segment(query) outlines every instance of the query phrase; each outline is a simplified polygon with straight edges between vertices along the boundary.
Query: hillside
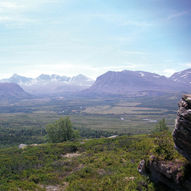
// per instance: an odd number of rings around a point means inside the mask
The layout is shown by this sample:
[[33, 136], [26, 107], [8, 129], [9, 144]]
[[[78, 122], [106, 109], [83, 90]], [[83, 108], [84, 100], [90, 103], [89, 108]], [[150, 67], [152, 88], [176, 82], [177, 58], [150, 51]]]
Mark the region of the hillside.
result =
[[173, 75], [169, 78], [175, 82], [180, 83], [187, 84], [191, 84], [191, 69], [186, 69], [188, 70], [184, 70], [173, 74]]
[[[78, 142], [70, 142], [55, 144], [33, 145], [27, 147], [23, 149], [16, 148], [2, 149], [0, 151], [0, 173], [1, 177], [0, 184], [0, 190], [6, 191], [7, 190], [39, 190], [80, 191], [102, 191], [106, 190], [110, 191], [119, 190], [146, 190], [155, 191], [155, 185], [149, 181], [146, 177], [142, 176], [138, 173], [137, 168], [140, 159], [147, 158], [154, 143], [154, 138], [146, 136], [133, 136], [131, 137], [125, 136], [111, 139], [108, 138], [85, 140]], [[160, 190], [165, 190], [163, 186]]]
[[0, 82], [15, 83], [19, 85], [27, 92], [33, 95], [54, 96], [62, 96], [71, 95], [95, 97], [96, 96], [129, 96], [127, 97], [134, 96], [138, 97], [141, 96], [162, 96], [171, 93], [188, 93], [191, 89], [191, 69], [187, 69], [173, 74], [172, 76], [168, 78], [155, 73], [153, 73], [142, 71], [134, 71], [126, 70], [119, 72], [109, 71], [98, 77], [95, 82], [91, 79], [81, 74], [72, 77], [62, 76], [54, 74], [50, 75], [42, 74], [36, 78], [30, 78], [22, 76], [15, 74], [11, 77], [7, 79], [0, 80]]
[[[28, 134], [27, 141], [30, 136], [32, 138], [27, 145], [19, 145], [21, 140], [16, 141], [13, 147], [8, 147], [0, 148], [0, 191], [34, 191], [81, 191], [127, 191], [135, 190], [140, 191], [170, 191], [169, 186], [173, 190], [178, 190], [173, 188], [177, 186], [190, 185], [190, 179], [187, 183], [187, 179], [191, 171], [185, 158], [180, 155], [175, 149], [171, 133], [168, 130], [168, 128], [158, 131], [156, 124], [152, 124], [152, 130], [149, 134], [117, 136], [105, 138], [99, 138], [93, 139], [88, 137], [87, 134], [92, 135], [91, 129], [84, 129], [86, 136], [75, 140], [62, 143], [31, 144], [34, 143], [40, 143], [35, 135], [33, 131], [28, 132], [21, 128], [21, 132], [16, 134], [18, 138], [22, 137]], [[182, 150], [181, 153], [187, 157], [190, 152], [190, 132], [185, 124], [189, 124], [187, 119], [190, 118], [190, 97], [184, 96], [179, 105], [178, 119], [174, 135], [175, 141], [178, 151]], [[6, 141], [6, 136], [15, 141], [14, 131], [3, 132]], [[38, 125], [37, 135], [42, 134], [46, 143], [45, 135]], [[25, 120], [25, 127], [28, 123], [32, 121]], [[22, 117], [27, 120], [27, 114]], [[38, 115], [41, 121], [43, 117]], [[184, 133], [188, 132], [186, 138]], [[33, 115], [32, 120], [36, 121]], [[150, 127], [147, 122], [147, 129]], [[18, 123], [20, 119], [14, 122]], [[157, 125], [161, 124], [160, 120]], [[144, 127], [139, 125], [141, 129]], [[52, 114], [48, 116], [51, 118]]]
[[18, 85], [14, 83], [0, 83], [0, 101], [8, 101], [22, 99], [28, 98], [30, 97], [28, 93], [27, 93]]
[[116, 95], [131, 95], [135, 96], [154, 95], [161, 95], [164, 93], [172, 93], [179, 92], [191, 89], [191, 85], [183, 84], [182, 82], [178, 83], [174, 81], [170, 78], [167, 78], [154, 73], [145, 72], [141, 71], [131, 71], [123, 70], [125, 71], [117, 72], [113, 72], [111, 71], [104, 74], [97, 78], [96, 82], [87, 90], [86, 89], [85, 93], [90, 94], [96, 94], [101, 95], [105, 94]]

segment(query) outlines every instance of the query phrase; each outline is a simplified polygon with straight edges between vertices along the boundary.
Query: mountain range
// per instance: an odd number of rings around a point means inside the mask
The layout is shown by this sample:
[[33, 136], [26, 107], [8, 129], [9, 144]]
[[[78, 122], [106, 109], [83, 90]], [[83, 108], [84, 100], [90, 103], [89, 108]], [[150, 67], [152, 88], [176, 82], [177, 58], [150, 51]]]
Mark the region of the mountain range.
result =
[[110, 95], [131, 96], [141, 96], [160, 95], [168, 93], [182, 93], [180, 92], [189, 93], [191, 90], [191, 68], [183, 71], [175, 73], [169, 78], [153, 73], [142, 71], [132, 71], [126, 70], [119, 72], [110, 71], [98, 77], [95, 82], [91, 79], [81, 74], [77, 76], [71, 77], [55, 75], [56, 74], [50, 75], [42, 74], [36, 78], [29, 78], [15, 74], [11, 78], [7, 79], [0, 80], [0, 97], [6, 97], [6, 92], [8, 92], [9, 97], [12, 96], [17, 98], [28, 97], [29, 94], [34, 95], [43, 95], [48, 96], [52, 95], [59, 96], [76, 93], [76, 95], [91, 96], [99, 95], [100, 96]]
[[85, 94], [93, 95], [97, 94], [98, 95], [114, 95], [135, 96], [158, 95], [160, 95], [166, 93], [187, 92], [191, 91], [191, 69], [188, 69], [174, 74], [170, 77], [169, 78], [153, 73], [141, 71], [131, 71], [125, 70], [120, 72], [116, 72], [110, 71], [102, 75], [97, 78], [95, 83], [89, 88], [82, 92]]
[[72, 93], [80, 91], [89, 87], [93, 84], [94, 80], [91, 79], [81, 74], [78, 75], [73, 77], [61, 76], [54, 74], [50, 75], [44, 74], [42, 74], [36, 78], [32, 78], [21, 76], [17, 74], [15, 74], [8, 79], [4, 79], [0, 80], [0, 82], [7, 83], [15, 83], [22, 87], [25, 91], [31, 94], [36, 95], [60, 95], [68, 93]]

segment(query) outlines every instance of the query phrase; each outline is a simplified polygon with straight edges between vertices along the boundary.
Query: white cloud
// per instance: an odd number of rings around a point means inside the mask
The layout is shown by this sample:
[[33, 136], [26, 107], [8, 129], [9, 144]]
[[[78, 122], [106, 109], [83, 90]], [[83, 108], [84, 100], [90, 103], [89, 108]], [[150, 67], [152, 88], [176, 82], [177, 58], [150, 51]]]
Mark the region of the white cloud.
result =
[[168, 16], [168, 20], [170, 20], [174, 19], [178, 17], [181, 17], [185, 15], [189, 14], [189, 11], [180, 11], [182, 12], [177, 12]]
[[24, 5], [17, 4], [19, 3], [11, 2], [0, 2], [0, 9], [16, 9], [24, 7], [22, 6]]
[[[128, 15], [120, 14], [110, 14], [101, 13], [97, 14], [94, 14], [88, 15], [88, 18], [98, 18], [104, 20], [108, 22], [114, 23], [121, 26], [131, 26], [144, 27], [148, 27], [154, 25], [151, 22], [139, 20], [130, 19], [126, 16]], [[86, 16], [87, 18], [87, 15]]]
[[35, 20], [27, 18], [21, 17], [15, 16], [17, 17], [7, 16], [0, 16], [0, 22], [3, 23], [15, 22], [19, 22], [20, 24], [23, 23], [35, 22]]
[[191, 67], [191, 62], [189, 62], [185, 64], [187, 67]]
[[0, 22], [6, 22], [12, 20], [12, 17], [6, 16], [0, 16]]
[[146, 55], [148, 54], [142, 51], [127, 51], [123, 50], [125, 51], [120, 51], [124, 54], [129, 55]]
[[[109, 66], [97, 67], [85, 64], [86, 63], [75, 64], [68, 62], [61, 62], [63, 63], [49, 65], [51, 64], [39, 65], [35, 66], [35, 68], [33, 68], [33, 74], [37, 73], [36, 74], [36, 76], [42, 73], [46, 73], [50, 74], [54, 73], [62, 75], [71, 76], [77, 75], [80, 73], [81, 73], [91, 78], [95, 79], [100, 75], [108, 71], [117, 71], [135, 69], [139, 66], [130, 63], [126, 65], [113, 66]], [[30, 72], [31, 74], [31, 71]]]
[[150, 23], [145, 21], [138, 21], [128, 20], [123, 22], [122, 21], [121, 26], [129, 26], [130, 25], [140, 27], [148, 27], [154, 25]]
[[51, 3], [56, 3], [59, 1], [55, 0], [8, 0], [4, 2], [0, 2], [0, 23], [7, 24], [11, 24], [11, 23], [16, 26], [21, 24], [34, 22], [34, 19], [29, 18], [26, 14], [27, 12], [27, 14], [31, 11], [35, 10], [43, 5], [45, 5]]
[[139, 67], [138, 66], [138, 65], [131, 63], [127, 63], [126, 65], [112, 66], [103, 66], [98, 67], [91, 65], [87, 65], [87, 63], [72, 63], [67, 61], [63, 61], [56, 64], [38, 64], [22, 65], [15, 67], [13, 67], [6, 72], [5, 71], [1, 73], [0, 74], [1, 78], [8, 77], [9, 77], [13, 74], [16, 73], [20, 75], [31, 77], [36, 77], [43, 73], [46, 74], [55, 74], [69, 76], [74, 76], [80, 74], [80, 73], [85, 75], [93, 79], [95, 79], [99, 76], [108, 71], [115, 71], [130, 70], [134, 70]]
[[45, 4], [52, 3], [56, 3], [59, 1], [57, 0], [8, 0], [5, 2], [0, 2], [0, 8], [7, 9], [21, 9], [30, 8], [38, 6]]
[[165, 76], [169, 77], [176, 72], [178, 72], [174, 69], [171, 68], [163, 70], [163, 72], [162, 72]]

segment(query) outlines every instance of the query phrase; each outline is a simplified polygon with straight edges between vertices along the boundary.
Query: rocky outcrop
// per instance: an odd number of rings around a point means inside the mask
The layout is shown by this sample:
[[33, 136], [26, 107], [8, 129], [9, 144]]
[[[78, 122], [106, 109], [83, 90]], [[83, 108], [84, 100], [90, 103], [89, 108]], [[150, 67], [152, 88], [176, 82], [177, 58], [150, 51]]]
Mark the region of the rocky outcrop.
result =
[[149, 176], [152, 181], [156, 183], [162, 183], [172, 190], [181, 191], [191, 191], [191, 95], [184, 95], [179, 103], [179, 108], [177, 113], [177, 117], [175, 125], [175, 128], [173, 132], [173, 138], [175, 145], [175, 147], [179, 153], [183, 155], [188, 161], [188, 162], [181, 160], [177, 160], [177, 159], [172, 161], [162, 160], [152, 155], [148, 160], [149, 161], [142, 160], [139, 165], [138, 168], [139, 173]]
[[179, 103], [179, 109], [177, 115], [176, 123], [175, 128], [173, 133], [173, 137], [175, 144], [175, 146], [179, 153], [181, 153], [185, 158], [191, 162], [191, 95], [184, 95]]
[[179, 161], [168, 161], [160, 160], [154, 156], [152, 155], [149, 159], [148, 163], [146, 167], [147, 174], [149, 175], [151, 180], [156, 183], [158, 184], [163, 183], [163, 184], [168, 186], [170, 189], [178, 191], [190, 191], [191, 189], [191, 187], [189, 187], [188, 183], [185, 182], [184, 171], [184, 163]]
[[146, 161], [145, 160], [141, 160], [138, 166], [138, 171], [140, 174], [144, 175], [148, 174], [146, 172]]

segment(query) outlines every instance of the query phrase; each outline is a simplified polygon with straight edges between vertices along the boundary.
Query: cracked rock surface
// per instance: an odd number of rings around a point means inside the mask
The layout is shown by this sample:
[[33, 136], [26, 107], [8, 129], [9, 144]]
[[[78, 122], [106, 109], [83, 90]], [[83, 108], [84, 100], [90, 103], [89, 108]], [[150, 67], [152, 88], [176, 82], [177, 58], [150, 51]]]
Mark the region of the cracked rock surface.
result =
[[179, 153], [183, 155], [190, 163], [191, 161], [191, 95], [184, 95], [179, 103], [179, 108], [177, 113], [177, 117], [175, 127], [173, 134], [173, 138], [174, 140], [175, 146]]

